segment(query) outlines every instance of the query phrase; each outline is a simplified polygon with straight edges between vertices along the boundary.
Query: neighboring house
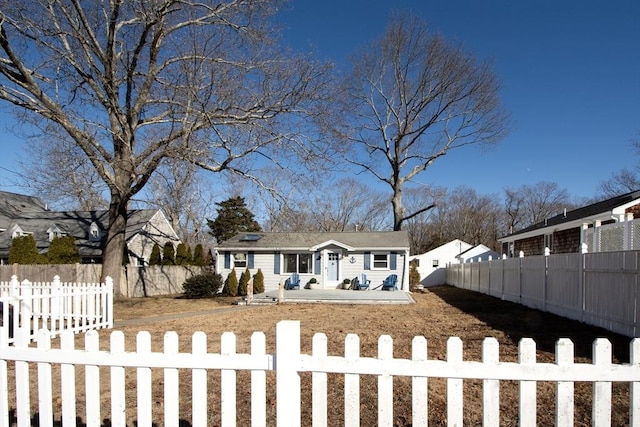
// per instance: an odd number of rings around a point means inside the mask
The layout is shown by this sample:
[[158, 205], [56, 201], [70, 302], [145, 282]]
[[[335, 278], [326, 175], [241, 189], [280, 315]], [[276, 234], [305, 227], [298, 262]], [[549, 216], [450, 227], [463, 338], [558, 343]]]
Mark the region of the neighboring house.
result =
[[634, 216], [640, 216], [640, 190], [638, 190], [579, 208], [571, 211], [565, 211], [541, 222], [498, 239], [501, 243], [503, 253], [510, 257], [517, 257], [522, 252], [525, 256], [545, 254], [545, 247], [552, 254], [588, 252], [601, 252], [640, 249], [640, 220], [634, 220]]
[[440, 285], [446, 283], [446, 268], [447, 264], [460, 262], [458, 256], [473, 248], [473, 245], [458, 239], [454, 240], [422, 254], [410, 256], [408, 261], [417, 263], [417, 269], [420, 275], [420, 283], [425, 287]]
[[277, 290], [279, 282], [283, 282], [294, 273], [299, 273], [301, 280], [301, 289], [313, 276], [318, 282], [318, 289], [337, 289], [344, 279], [352, 279], [364, 273], [371, 282], [371, 289], [378, 287], [387, 276], [397, 273], [399, 289], [408, 291], [408, 263], [409, 243], [408, 234], [402, 230], [398, 232], [345, 232], [323, 233], [276, 233], [260, 232], [240, 233], [216, 247], [217, 270], [225, 279], [233, 267], [238, 277], [248, 267], [253, 275], [260, 268], [265, 278], [265, 291]]
[[500, 254], [492, 250], [488, 247], [482, 244], [479, 244], [461, 253], [456, 257], [460, 263], [486, 261], [500, 258]]
[[[9, 249], [13, 238], [28, 234], [33, 235], [39, 253], [46, 254], [49, 244], [54, 237], [69, 236], [74, 237], [82, 263], [101, 263], [108, 222], [108, 211], [50, 211], [37, 198], [0, 191], [0, 265], [8, 262]], [[180, 241], [169, 222], [161, 210], [131, 210], [128, 217], [126, 235], [127, 249], [131, 264], [144, 265], [148, 260], [155, 242], [162, 247], [169, 240], [176, 246]]]

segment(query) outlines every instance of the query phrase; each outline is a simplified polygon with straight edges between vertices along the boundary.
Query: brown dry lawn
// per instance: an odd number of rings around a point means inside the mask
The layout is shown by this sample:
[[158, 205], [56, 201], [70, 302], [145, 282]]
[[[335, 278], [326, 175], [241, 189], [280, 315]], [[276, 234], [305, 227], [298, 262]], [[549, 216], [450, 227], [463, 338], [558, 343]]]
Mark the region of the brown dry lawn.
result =
[[[301, 324], [301, 344], [303, 353], [310, 353], [313, 334], [321, 332], [327, 334], [329, 355], [343, 355], [345, 335], [353, 333], [360, 335], [361, 356], [376, 357], [379, 335], [389, 334], [394, 340], [394, 358], [411, 358], [411, 340], [420, 334], [428, 339], [428, 358], [445, 360], [446, 342], [451, 335], [463, 339], [465, 360], [481, 360], [481, 345], [484, 337], [494, 337], [500, 342], [500, 360], [517, 362], [519, 340], [524, 337], [533, 338], [537, 344], [539, 362], [553, 362], [555, 343], [558, 338], [569, 338], [574, 342], [576, 362], [590, 364], [593, 339], [607, 337], [613, 344], [615, 363], [628, 363], [630, 338], [480, 294], [442, 285], [413, 295], [417, 304], [405, 305], [357, 305], [287, 304], [268, 306], [235, 306], [235, 299], [219, 298], [204, 300], [187, 300], [178, 296], [119, 300], [115, 304], [116, 329], [125, 332], [127, 351], [135, 351], [135, 334], [140, 331], [149, 331], [153, 338], [153, 351], [161, 351], [164, 332], [175, 331], [180, 335], [180, 351], [189, 352], [192, 333], [202, 330], [208, 335], [209, 352], [220, 352], [220, 334], [228, 331], [236, 333], [238, 353], [249, 353], [251, 332], [262, 331], [267, 336], [267, 352], [274, 352], [276, 323], [281, 320], [299, 320]], [[394, 383], [394, 425], [399, 426], [412, 426], [410, 378], [395, 378]], [[429, 379], [428, 411], [430, 426], [446, 425], [446, 383], [442, 378]], [[464, 425], [482, 425], [482, 381], [465, 381]], [[372, 426], [377, 424], [376, 378], [361, 377], [361, 426]], [[502, 381], [501, 386], [501, 426], [518, 426], [518, 388], [516, 383]], [[329, 376], [329, 426], [343, 425], [344, 414], [343, 377], [336, 374]], [[538, 425], [553, 425], [555, 421], [555, 384], [540, 382], [538, 386]], [[575, 383], [575, 426], [591, 425], [592, 385], [587, 383]], [[623, 426], [629, 423], [629, 384], [614, 384], [612, 414], [612, 425]], [[250, 386], [248, 372], [238, 372], [238, 426], [250, 425]], [[209, 377], [209, 426], [220, 425], [219, 372], [210, 372]], [[181, 372], [180, 408], [183, 427], [191, 425], [190, 372]], [[135, 370], [127, 370], [127, 418], [130, 426], [136, 425], [136, 409]], [[302, 377], [302, 426], [311, 425], [311, 375], [304, 373]], [[154, 372], [154, 424], [162, 427], [162, 371]], [[105, 426], [110, 426], [109, 371], [104, 368], [99, 381], [104, 392], [101, 413]], [[269, 425], [275, 425], [275, 374], [267, 373], [268, 413]], [[78, 370], [78, 417], [85, 418], [82, 393], [84, 373], [81, 366]], [[54, 384], [54, 409], [59, 420], [61, 398], [59, 385]], [[100, 331], [101, 347], [108, 349], [108, 331]], [[32, 396], [33, 412], [37, 411], [35, 387]], [[81, 349], [84, 343], [79, 335], [76, 345]]]

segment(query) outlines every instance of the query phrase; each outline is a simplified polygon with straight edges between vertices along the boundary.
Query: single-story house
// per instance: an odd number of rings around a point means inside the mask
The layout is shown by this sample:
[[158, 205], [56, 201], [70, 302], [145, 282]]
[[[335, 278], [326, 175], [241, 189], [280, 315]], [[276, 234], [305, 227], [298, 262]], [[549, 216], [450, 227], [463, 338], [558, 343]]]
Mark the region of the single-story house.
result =
[[285, 282], [294, 272], [299, 274], [302, 290], [311, 278], [315, 278], [319, 289], [338, 289], [345, 279], [352, 279], [364, 273], [370, 282], [370, 289], [376, 289], [390, 274], [396, 274], [398, 279], [397, 285], [398, 289], [408, 291], [408, 263], [409, 243], [408, 234], [404, 231], [380, 232], [243, 232], [218, 245], [216, 249], [216, 271], [226, 278], [234, 267], [238, 276], [248, 267], [253, 276], [259, 268], [264, 276], [265, 291], [277, 290], [280, 282]]
[[460, 263], [458, 256], [473, 248], [474, 246], [459, 239], [454, 240], [422, 254], [410, 256], [409, 261], [415, 263], [421, 280], [420, 283], [425, 287], [440, 285], [446, 283], [446, 266], [451, 263]]
[[500, 258], [500, 254], [492, 250], [488, 247], [482, 244], [474, 246], [461, 253], [456, 257], [460, 263], [475, 262], [486, 261]]
[[640, 249], [640, 220], [636, 220], [633, 216], [640, 216], [640, 189], [569, 211], [565, 210], [560, 214], [518, 231], [509, 234], [499, 239], [502, 247], [502, 253], [510, 257], [518, 257], [521, 253], [526, 256], [535, 255], [544, 255], [547, 248], [549, 254], [616, 251]]
[[[108, 222], [108, 211], [49, 211], [45, 204], [35, 197], [0, 191], [0, 264], [7, 263], [12, 239], [19, 236], [30, 234], [34, 237], [38, 251], [44, 255], [48, 250], [49, 244], [55, 237], [68, 236], [74, 237], [82, 263], [101, 263]], [[130, 210], [125, 235], [130, 262], [136, 265], [144, 265], [149, 259], [153, 247], [156, 243], [161, 247], [170, 240], [176, 247], [180, 240], [162, 210], [153, 209], [151, 210]]]

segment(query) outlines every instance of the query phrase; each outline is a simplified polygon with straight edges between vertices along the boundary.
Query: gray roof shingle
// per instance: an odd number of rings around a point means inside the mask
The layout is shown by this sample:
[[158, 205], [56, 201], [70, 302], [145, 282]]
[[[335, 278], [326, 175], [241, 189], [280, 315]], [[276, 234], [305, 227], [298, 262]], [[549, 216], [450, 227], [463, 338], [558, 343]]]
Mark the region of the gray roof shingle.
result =
[[217, 246], [219, 250], [243, 249], [266, 250], [308, 250], [313, 247], [331, 241], [356, 249], [378, 250], [400, 250], [409, 249], [409, 239], [406, 231], [384, 231], [382, 232], [329, 232], [325, 233], [317, 232], [256, 232], [240, 233]]

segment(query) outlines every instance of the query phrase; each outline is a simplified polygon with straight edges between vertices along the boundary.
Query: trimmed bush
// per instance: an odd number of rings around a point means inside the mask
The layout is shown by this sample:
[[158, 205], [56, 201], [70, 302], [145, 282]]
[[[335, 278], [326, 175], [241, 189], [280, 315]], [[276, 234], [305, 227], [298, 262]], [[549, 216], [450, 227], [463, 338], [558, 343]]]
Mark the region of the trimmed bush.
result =
[[9, 250], [9, 255], [8, 260], [10, 265], [15, 263], [25, 265], [40, 264], [47, 264], [47, 258], [43, 255], [39, 254], [37, 250], [36, 242], [33, 236], [29, 234], [12, 238]]
[[205, 264], [205, 259], [204, 250], [202, 244], [197, 244], [194, 250], [193, 257], [193, 265], [198, 266], [204, 266]]
[[413, 289], [419, 285], [421, 278], [416, 265], [415, 261], [410, 262], [409, 279], [409, 285], [410, 289]]
[[70, 236], [63, 236], [59, 237], [56, 237], [51, 241], [47, 255], [49, 264], [74, 264], [80, 262], [80, 258], [74, 237]]
[[193, 276], [185, 281], [183, 284], [183, 288], [184, 296], [191, 299], [213, 297], [219, 292], [223, 284], [222, 276], [219, 274], [211, 272], [207, 272], [199, 275]]
[[149, 260], [149, 265], [161, 265], [162, 263], [162, 259], [161, 255], [160, 246], [156, 243], [155, 243], [152, 249]]
[[264, 276], [261, 270], [259, 268], [254, 276], [254, 294], [263, 293], [264, 291]]
[[232, 269], [227, 278], [225, 282], [224, 293], [225, 293], [230, 296], [237, 296], [238, 292], [238, 280], [235, 269]]
[[164, 246], [163, 251], [162, 265], [175, 265], [175, 249], [172, 243], [173, 242], [167, 241]]
[[251, 278], [251, 274], [249, 269], [247, 267], [244, 272], [241, 274], [239, 282], [238, 291], [238, 295], [241, 296], [245, 296], [247, 295], [247, 291], [248, 283]]
[[178, 244], [176, 251], [176, 265], [189, 265], [190, 263], [190, 258], [188, 254], [187, 247], [184, 243], [182, 243], [182, 242]]

